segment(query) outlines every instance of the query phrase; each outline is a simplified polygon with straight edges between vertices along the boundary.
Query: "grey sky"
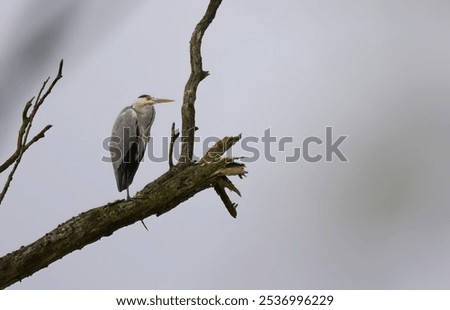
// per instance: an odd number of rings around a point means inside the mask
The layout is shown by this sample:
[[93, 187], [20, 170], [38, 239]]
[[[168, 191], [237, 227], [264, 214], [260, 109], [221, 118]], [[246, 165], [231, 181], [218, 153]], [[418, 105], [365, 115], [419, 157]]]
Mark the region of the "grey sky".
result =
[[[449, 172], [450, 64], [450, 3], [446, 1], [250, 1], [225, 0], [203, 41], [204, 68], [212, 74], [200, 84], [196, 106], [199, 137], [233, 135], [261, 137], [268, 127], [275, 137], [292, 136], [295, 142], [283, 152], [272, 151], [278, 162], [272, 164], [262, 158], [248, 165], [249, 177], [235, 182], [244, 197], [231, 196], [239, 204], [237, 220], [231, 218], [213, 190], [206, 190], [164, 216], [147, 218], [148, 233], [139, 222], [70, 255], [10, 288], [19, 289], [429, 289], [450, 289], [450, 215]], [[0, 162], [13, 151], [23, 103], [36, 94], [44, 78], [55, 75], [60, 57], [65, 59], [64, 76], [42, 108], [34, 126], [36, 131], [48, 123], [55, 125], [43, 140], [31, 148], [25, 155], [0, 210], [0, 256], [36, 240], [62, 222], [86, 210], [126, 196], [117, 192], [111, 164], [102, 162], [102, 140], [108, 136], [118, 112], [142, 93], [176, 99], [176, 104], [159, 106], [151, 134], [157, 139], [168, 134], [173, 120], [180, 126], [180, 104], [189, 69], [188, 44], [193, 28], [206, 9], [208, 1], [20, 1], [0, 2]], [[334, 135], [349, 135], [340, 148], [350, 161], [284, 163], [283, 159], [311, 135], [325, 139], [325, 127], [332, 126]], [[153, 163], [147, 160], [141, 166], [130, 189], [135, 192], [168, 169], [167, 163]], [[323, 151], [323, 145], [312, 148], [311, 153]], [[163, 151], [156, 145], [156, 155]], [[232, 154], [240, 155], [238, 146]]]

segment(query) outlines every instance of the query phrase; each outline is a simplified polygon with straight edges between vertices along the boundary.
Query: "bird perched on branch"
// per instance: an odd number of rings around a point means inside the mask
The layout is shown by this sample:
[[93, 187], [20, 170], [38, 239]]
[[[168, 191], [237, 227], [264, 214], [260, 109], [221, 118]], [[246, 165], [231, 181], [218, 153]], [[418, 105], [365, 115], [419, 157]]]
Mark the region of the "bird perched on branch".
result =
[[140, 95], [132, 105], [123, 109], [118, 116], [113, 126], [111, 140], [109, 145], [117, 187], [119, 191], [127, 190], [127, 199], [130, 199], [129, 192], [129, 187], [133, 181], [134, 177], [145, 152], [150, 136], [150, 130], [155, 117], [155, 110], [154, 105], [160, 103], [172, 102], [175, 100], [155, 98], [149, 95]]

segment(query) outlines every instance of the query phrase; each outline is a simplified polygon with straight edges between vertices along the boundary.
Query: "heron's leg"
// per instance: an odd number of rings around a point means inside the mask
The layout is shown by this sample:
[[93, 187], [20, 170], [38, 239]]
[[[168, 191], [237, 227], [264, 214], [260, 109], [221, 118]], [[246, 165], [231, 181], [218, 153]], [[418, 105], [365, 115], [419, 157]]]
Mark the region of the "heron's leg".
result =
[[[129, 186], [127, 186], [127, 200], [130, 200], [131, 199], [129, 195]], [[146, 225], [142, 219], [141, 222], [146, 230], [148, 231], [148, 229]]]
[[128, 172], [126, 168], [125, 170], [125, 180], [127, 181], [127, 185], [126, 189], [127, 193], [127, 200], [130, 200], [129, 191], [128, 175]]

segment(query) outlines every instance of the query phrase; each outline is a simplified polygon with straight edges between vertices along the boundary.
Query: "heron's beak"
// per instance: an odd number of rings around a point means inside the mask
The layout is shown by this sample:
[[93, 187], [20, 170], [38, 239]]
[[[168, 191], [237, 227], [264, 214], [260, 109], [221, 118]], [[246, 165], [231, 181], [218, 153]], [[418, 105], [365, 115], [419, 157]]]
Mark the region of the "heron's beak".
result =
[[153, 101], [153, 104], [166, 103], [170, 102], [174, 102], [174, 100], [170, 99], [155, 98], [151, 101]]

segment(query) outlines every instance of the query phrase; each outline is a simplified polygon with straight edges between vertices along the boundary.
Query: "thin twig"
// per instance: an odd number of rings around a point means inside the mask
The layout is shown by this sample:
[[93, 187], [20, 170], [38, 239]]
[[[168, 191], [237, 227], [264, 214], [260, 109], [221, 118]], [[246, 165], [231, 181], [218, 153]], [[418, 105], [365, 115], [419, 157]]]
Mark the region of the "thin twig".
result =
[[146, 230], [149, 231], [149, 230], [146, 225], [144, 221], [145, 220], [141, 220], [141, 222]]
[[180, 133], [179, 132], [175, 132], [175, 122], [173, 122], [171, 129], [171, 139], [169, 149], [169, 167], [170, 169], [174, 166], [173, 161], [173, 154], [174, 146], [175, 142], [179, 136]]
[[[48, 77], [43, 83], [43, 84], [40, 90], [36, 99], [36, 103], [38, 103], [40, 100], [42, 93], [44, 90], [47, 84], [50, 79], [50, 77]], [[34, 109], [32, 110], [36, 110], [40, 107], [36, 104]]]

